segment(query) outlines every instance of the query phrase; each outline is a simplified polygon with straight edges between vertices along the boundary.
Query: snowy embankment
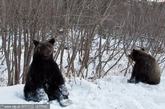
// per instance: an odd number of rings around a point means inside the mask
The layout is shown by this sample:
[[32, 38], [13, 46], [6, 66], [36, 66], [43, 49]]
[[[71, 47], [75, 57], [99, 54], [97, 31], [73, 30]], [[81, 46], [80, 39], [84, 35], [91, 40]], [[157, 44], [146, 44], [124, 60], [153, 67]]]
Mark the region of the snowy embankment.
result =
[[[137, 84], [128, 84], [127, 81], [127, 77], [119, 76], [111, 76], [113, 77], [96, 80], [95, 82], [89, 82], [85, 80], [75, 79], [70, 80], [67, 82], [67, 86], [70, 93], [70, 99], [72, 99], [73, 103], [73, 104], [67, 107], [64, 108], [67, 109], [163, 109], [165, 106], [165, 78], [162, 78], [161, 83], [158, 85], [149, 85], [141, 83]], [[5, 87], [1, 87], [0, 90], [0, 104], [33, 104], [36, 102], [26, 102], [23, 97], [23, 86], [25, 85], [15, 85], [17, 86]], [[50, 105], [51, 109], [64, 109], [55, 101], [51, 102], [50, 103]], [[40, 104], [46, 103], [50, 102], [45, 102], [41, 101]]]

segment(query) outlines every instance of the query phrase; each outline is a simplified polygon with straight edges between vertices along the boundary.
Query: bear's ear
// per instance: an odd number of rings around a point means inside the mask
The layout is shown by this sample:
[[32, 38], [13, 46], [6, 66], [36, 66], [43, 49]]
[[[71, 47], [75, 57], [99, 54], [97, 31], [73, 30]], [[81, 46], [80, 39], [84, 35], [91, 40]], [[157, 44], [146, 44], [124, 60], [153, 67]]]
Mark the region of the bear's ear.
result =
[[137, 53], [139, 51], [137, 49], [133, 49], [132, 53]]
[[133, 52], [137, 51], [135, 50], [137, 49], [133, 49]]
[[35, 40], [33, 40], [33, 43], [36, 47], [39, 43], [39, 41]]
[[55, 42], [55, 39], [53, 38], [48, 41], [48, 42], [52, 44], [52, 46]]
[[140, 49], [143, 51], [145, 51], [145, 49], [143, 48]]

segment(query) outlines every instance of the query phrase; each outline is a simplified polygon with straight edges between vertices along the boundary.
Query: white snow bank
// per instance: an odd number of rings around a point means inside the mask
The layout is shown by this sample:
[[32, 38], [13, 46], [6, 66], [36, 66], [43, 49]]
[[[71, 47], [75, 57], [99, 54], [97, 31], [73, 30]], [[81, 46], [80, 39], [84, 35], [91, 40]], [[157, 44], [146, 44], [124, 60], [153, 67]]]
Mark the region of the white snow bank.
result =
[[[158, 85], [149, 85], [141, 83], [137, 84], [133, 84], [127, 83], [127, 79], [126, 77], [118, 76], [114, 76], [110, 78], [108, 78], [100, 79], [94, 82], [94, 83], [83, 80], [77, 79], [73, 79], [67, 82], [67, 86], [70, 93], [70, 99], [72, 99], [73, 103], [73, 104], [69, 106], [64, 108], [65, 109], [163, 109], [165, 106], [165, 78], [162, 78], [161, 83]], [[0, 90], [0, 104], [33, 104], [36, 102], [28, 102], [24, 100], [23, 93], [23, 86], [25, 85], [14, 85], [16, 86], [6, 87], [1, 87]], [[55, 101], [51, 102], [50, 103], [50, 105], [51, 109], [64, 109]], [[40, 104], [46, 103], [44, 102], [40, 102]]]

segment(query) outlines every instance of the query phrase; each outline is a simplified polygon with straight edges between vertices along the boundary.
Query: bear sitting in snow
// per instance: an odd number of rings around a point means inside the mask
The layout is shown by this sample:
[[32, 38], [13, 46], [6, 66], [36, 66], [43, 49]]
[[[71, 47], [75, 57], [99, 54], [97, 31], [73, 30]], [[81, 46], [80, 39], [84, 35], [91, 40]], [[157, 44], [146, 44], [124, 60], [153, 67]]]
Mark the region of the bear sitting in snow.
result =
[[133, 60], [135, 63], [133, 69], [133, 71], [131, 77], [128, 81], [130, 83], [134, 83], [143, 82], [149, 84], [159, 84], [160, 82], [160, 70], [159, 66], [154, 57], [153, 57], [144, 51], [144, 49], [139, 50], [133, 49], [133, 50], [129, 56], [129, 58]]
[[25, 100], [29, 101], [33, 101], [38, 102], [42, 100], [38, 91], [38, 90], [42, 88], [45, 92], [50, 100], [52, 100], [57, 99], [62, 106], [66, 105], [61, 101], [68, 99], [68, 92], [65, 86], [64, 78], [63, 77], [56, 63], [53, 58], [53, 45], [55, 41], [54, 39], [51, 39], [45, 42], [41, 42], [34, 40], [33, 39], [34, 46], [35, 44], [33, 59], [28, 72], [25, 85], [24, 88], [24, 92]]

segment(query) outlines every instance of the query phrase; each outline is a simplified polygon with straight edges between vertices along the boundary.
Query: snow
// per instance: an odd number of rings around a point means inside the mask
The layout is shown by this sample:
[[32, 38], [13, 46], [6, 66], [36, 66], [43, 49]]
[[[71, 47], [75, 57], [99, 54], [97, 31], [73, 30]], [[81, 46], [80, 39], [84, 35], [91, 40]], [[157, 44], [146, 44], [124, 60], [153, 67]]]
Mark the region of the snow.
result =
[[[104, 78], [91, 82], [83, 79], [75, 78], [68, 80], [67, 80], [66, 84], [68, 89], [70, 93], [70, 98], [73, 102], [73, 104], [69, 106], [65, 107], [65, 109], [163, 109], [165, 106], [165, 92], [164, 94], [165, 88], [165, 80], [164, 75], [161, 79], [161, 83], [158, 85], [150, 85], [142, 83], [137, 84], [133, 84], [127, 83], [127, 81], [128, 77], [120, 76], [113, 76]], [[64, 108], [60, 107], [57, 101], [48, 102], [42, 101], [38, 103], [34, 102], [28, 102], [24, 100], [23, 93], [23, 86], [25, 85], [14, 85], [16, 86], [5, 87], [1, 87], [0, 90], [0, 104], [50, 104], [50, 108], [53, 109], [62, 109]]]

